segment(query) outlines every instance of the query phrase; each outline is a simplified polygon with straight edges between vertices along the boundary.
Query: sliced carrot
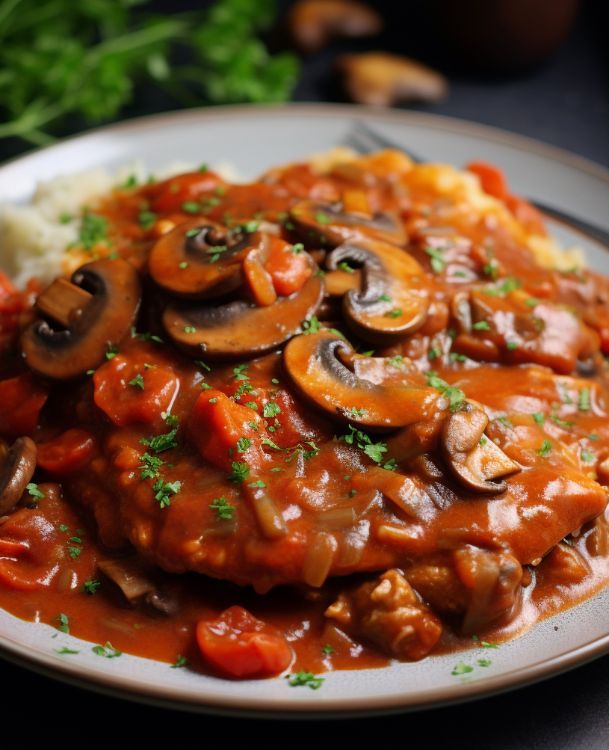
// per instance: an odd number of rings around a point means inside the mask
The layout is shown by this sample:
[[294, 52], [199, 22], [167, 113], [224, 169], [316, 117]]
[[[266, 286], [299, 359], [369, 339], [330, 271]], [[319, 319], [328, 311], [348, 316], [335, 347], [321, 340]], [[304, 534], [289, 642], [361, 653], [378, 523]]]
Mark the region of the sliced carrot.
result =
[[506, 200], [509, 194], [509, 190], [507, 181], [502, 171], [497, 167], [487, 162], [481, 161], [473, 161], [466, 165], [466, 170], [471, 172], [477, 175], [480, 181], [483, 190], [488, 194], [502, 201]]
[[212, 171], [183, 174], [161, 182], [149, 189], [152, 211], [160, 213], [168, 213], [182, 210], [185, 204], [197, 202], [207, 194], [213, 195], [213, 191], [224, 184], [220, 177]]
[[270, 275], [277, 295], [287, 296], [299, 290], [311, 275], [311, 266], [304, 250], [291, 245], [280, 238], [273, 237], [270, 241], [269, 255], [264, 267]]
[[0, 433], [9, 437], [14, 437], [33, 434], [37, 426], [41, 410], [48, 398], [48, 389], [37, 382], [29, 372], [10, 379], [0, 381]]
[[40, 467], [54, 474], [61, 475], [66, 475], [87, 463], [96, 451], [95, 438], [88, 432], [82, 429], [74, 428], [66, 431], [50, 441], [38, 444], [38, 451], [37, 462]]

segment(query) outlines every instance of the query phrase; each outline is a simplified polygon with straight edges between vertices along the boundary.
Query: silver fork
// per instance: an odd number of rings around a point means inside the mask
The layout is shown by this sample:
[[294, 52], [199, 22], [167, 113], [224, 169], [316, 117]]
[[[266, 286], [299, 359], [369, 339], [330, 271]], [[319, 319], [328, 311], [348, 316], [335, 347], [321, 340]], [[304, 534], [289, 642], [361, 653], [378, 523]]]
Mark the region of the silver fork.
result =
[[[364, 154], [383, 148], [396, 149], [406, 154], [416, 163], [423, 163], [427, 161], [409, 149], [405, 149], [389, 139], [373, 130], [370, 126], [360, 121], [356, 121], [345, 138], [345, 145], [349, 146], [359, 153]], [[529, 198], [528, 201], [536, 208], [547, 216], [578, 230], [604, 245], [609, 249], [609, 232], [598, 226], [538, 200]]]

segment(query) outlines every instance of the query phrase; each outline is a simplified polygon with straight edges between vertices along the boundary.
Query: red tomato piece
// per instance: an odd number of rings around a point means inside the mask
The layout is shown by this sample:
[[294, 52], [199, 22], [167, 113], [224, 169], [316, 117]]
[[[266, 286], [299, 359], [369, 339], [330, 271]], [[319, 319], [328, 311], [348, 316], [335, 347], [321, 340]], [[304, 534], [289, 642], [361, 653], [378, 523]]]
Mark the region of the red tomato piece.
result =
[[506, 199], [506, 206], [518, 221], [525, 226], [528, 230], [537, 234], [546, 234], [545, 226], [543, 216], [537, 209], [524, 199], [514, 195], [509, 195]]
[[304, 250], [296, 254], [293, 250], [293, 246], [281, 239], [273, 237], [270, 241], [269, 255], [264, 267], [271, 276], [276, 293], [282, 296], [288, 296], [300, 289], [311, 275], [312, 271]]
[[71, 568], [81, 565], [68, 557], [68, 536], [60, 528], [76, 529], [78, 522], [61, 498], [51, 495], [48, 488], [53, 485], [39, 485], [40, 490], [49, 493], [47, 497], [40, 501], [40, 508], [21, 508], [13, 512], [0, 526], [0, 583], [14, 589], [24, 591], [51, 588], [64, 563], [69, 563]]
[[38, 451], [37, 462], [40, 467], [54, 474], [63, 475], [68, 474], [86, 464], [96, 451], [96, 445], [94, 437], [88, 432], [77, 427], [66, 431], [50, 441], [38, 444]]
[[480, 181], [483, 190], [488, 194], [502, 201], [506, 200], [509, 194], [509, 188], [505, 177], [502, 171], [497, 167], [489, 163], [482, 161], [474, 161], [466, 165], [467, 170], [477, 175]]
[[239, 678], [269, 677], [279, 674], [288, 668], [292, 660], [292, 651], [285, 637], [241, 607], [233, 606], [223, 612], [218, 619], [211, 621], [200, 621], [197, 626], [197, 640], [200, 651], [207, 662], [223, 674]]
[[[194, 404], [189, 424], [191, 435], [201, 455], [210, 462], [225, 470], [230, 470], [233, 461], [247, 462], [252, 474], [259, 471], [265, 458], [259, 440], [266, 435], [261, 418], [254, 410], [236, 403], [222, 392], [214, 389], [203, 392]], [[242, 450], [239, 443], [240, 439], [246, 442]], [[257, 429], [252, 428], [252, 424], [257, 424]]]
[[138, 423], [151, 424], [162, 421], [162, 413], [168, 410], [176, 397], [179, 387], [179, 380], [171, 369], [159, 365], [147, 366], [144, 360], [130, 358], [123, 355], [117, 355], [97, 369], [93, 377], [94, 387], [94, 400], [97, 406], [119, 427]]
[[225, 183], [212, 171], [188, 173], [171, 178], [156, 185], [151, 189], [151, 209], [156, 213], [165, 213], [181, 211], [184, 203], [197, 202], [204, 194], [212, 192]]
[[0, 381], [0, 433], [9, 437], [15, 437], [33, 434], [38, 424], [40, 412], [48, 397], [48, 390], [37, 382], [29, 372], [10, 379]]

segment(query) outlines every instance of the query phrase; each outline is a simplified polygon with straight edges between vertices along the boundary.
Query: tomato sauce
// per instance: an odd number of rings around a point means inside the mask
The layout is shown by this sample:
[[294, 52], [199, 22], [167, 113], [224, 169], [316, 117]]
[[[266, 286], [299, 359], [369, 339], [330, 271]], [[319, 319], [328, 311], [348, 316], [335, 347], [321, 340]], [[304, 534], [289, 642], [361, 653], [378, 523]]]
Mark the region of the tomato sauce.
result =
[[[103, 279], [105, 292], [84, 281], [74, 304], [88, 304], [113, 288], [115, 312], [136, 286], [142, 295], [120, 340], [108, 340], [104, 357], [76, 378], [64, 379], [51, 350], [47, 362], [25, 343], [32, 319], [55, 311], [55, 298], [43, 291], [36, 311], [0, 277], [0, 329], [4, 351], [0, 376], [0, 428], [5, 456], [13, 439], [29, 434], [37, 445], [37, 468], [20, 501], [0, 519], [0, 608], [115, 649], [230, 677], [384, 666], [389, 658], [412, 659], [469, 645], [473, 636], [496, 642], [515, 636], [540, 619], [595, 594], [609, 579], [609, 538], [605, 516], [609, 475], [609, 436], [606, 352], [609, 281], [587, 270], [549, 268], [538, 263], [531, 238], [546, 242], [541, 216], [510, 193], [501, 175], [488, 164], [470, 165], [491, 198], [457, 180], [449, 190], [439, 168], [412, 167], [388, 152], [317, 171], [307, 164], [277, 168], [250, 185], [230, 185], [212, 172], [191, 173], [133, 189], [118, 189], [94, 208], [109, 230], [91, 252], [92, 280]], [[75, 331], [86, 311], [65, 311], [64, 330]], [[123, 287], [115, 278], [119, 272], [136, 275]], [[115, 266], [95, 266], [98, 257], [112, 260]]]

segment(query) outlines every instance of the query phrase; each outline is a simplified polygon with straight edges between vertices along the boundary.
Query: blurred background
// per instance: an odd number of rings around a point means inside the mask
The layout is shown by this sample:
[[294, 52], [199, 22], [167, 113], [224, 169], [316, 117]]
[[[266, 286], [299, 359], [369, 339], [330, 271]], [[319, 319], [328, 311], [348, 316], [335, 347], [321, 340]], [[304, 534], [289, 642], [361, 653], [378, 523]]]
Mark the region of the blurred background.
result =
[[291, 101], [348, 102], [413, 109], [455, 116], [509, 129], [574, 151], [609, 167], [609, 105], [605, 5], [601, 0], [417, 0], [361, 2], [354, 0], [201, 0], [194, 2], [151, 0], [0, 0], [0, 161], [96, 125], [170, 109], [245, 102], [276, 103]]

